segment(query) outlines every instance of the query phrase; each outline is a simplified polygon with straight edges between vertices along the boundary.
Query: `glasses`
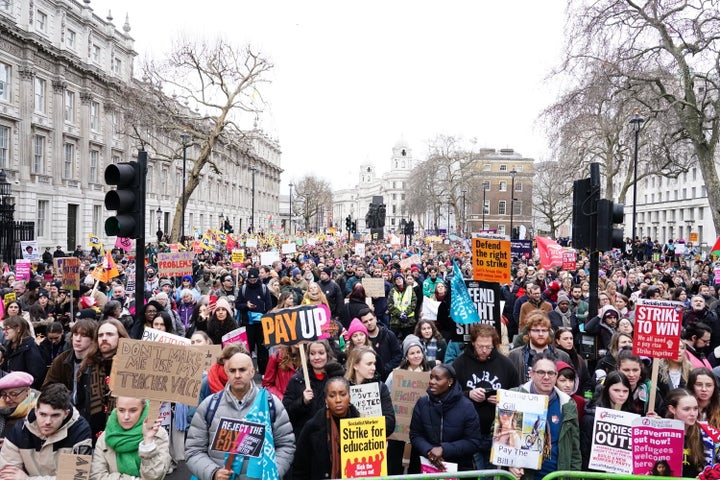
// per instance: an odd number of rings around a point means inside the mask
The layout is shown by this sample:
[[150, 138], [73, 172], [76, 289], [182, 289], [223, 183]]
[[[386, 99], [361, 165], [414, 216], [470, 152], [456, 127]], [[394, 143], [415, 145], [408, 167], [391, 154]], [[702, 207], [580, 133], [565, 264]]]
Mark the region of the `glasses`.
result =
[[475, 345], [475, 349], [478, 351], [492, 351], [494, 347], [495, 346], [489, 345], [491, 346], [479, 345], [481, 346]]
[[540, 334], [546, 334], [550, 331], [547, 329], [531, 329], [530, 331], [531, 333]]
[[533, 373], [541, 377], [545, 377], [552, 378], [556, 376], [558, 372], [554, 371], [535, 370]]
[[8, 327], [4, 326], [3, 328], [2, 326], [2, 331], [5, 332], [12, 330], [16, 329], [14, 328], [16, 327]]
[[707, 339], [701, 338], [696, 341], [698, 342], [703, 342], [703, 345], [706, 345], [710, 343], [711, 339]]
[[21, 395], [27, 391], [26, 387], [22, 390], [13, 392], [9, 391], [4, 391], [0, 394], [0, 398], [11, 399], [16, 399]]

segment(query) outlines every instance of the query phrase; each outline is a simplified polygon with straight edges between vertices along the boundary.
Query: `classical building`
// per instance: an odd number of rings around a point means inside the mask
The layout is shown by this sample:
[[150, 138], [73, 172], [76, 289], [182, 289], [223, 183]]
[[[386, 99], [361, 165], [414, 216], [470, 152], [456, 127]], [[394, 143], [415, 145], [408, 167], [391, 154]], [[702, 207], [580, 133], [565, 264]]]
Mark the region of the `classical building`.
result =
[[[128, 137], [121, 133], [122, 107], [121, 87], [133, 82], [134, 42], [127, 17], [121, 31], [116, 29], [110, 14], [104, 19], [93, 13], [90, 0], [26, 0], [22, 1], [0, 1], [0, 169], [6, 172], [15, 196], [15, 220], [35, 221], [35, 237], [41, 246], [59, 245], [72, 250], [78, 243], [86, 247], [88, 234], [98, 234], [106, 242], [115, 240], [105, 238], [103, 224], [108, 214], [103, 205], [105, 190], [103, 173], [109, 162], [131, 161], [137, 155]], [[201, 230], [218, 226], [220, 214], [228, 218], [237, 231], [249, 227], [254, 196], [255, 229], [271, 227], [278, 210], [281, 153], [278, 142], [256, 129], [248, 134], [252, 148], [241, 155], [230, 148], [212, 152], [223, 176], [203, 169], [203, 179], [189, 200], [186, 212], [186, 234], [193, 227]], [[170, 226], [182, 185], [182, 158], [159, 161], [150, 155], [147, 191], [146, 238], [153, 239], [157, 220], [165, 232]], [[193, 149], [187, 149], [188, 169], [192, 163]], [[182, 140], [177, 138], [178, 151], [182, 151]]]
[[410, 147], [404, 140], [400, 140], [393, 148], [390, 160], [390, 168], [388, 172], [378, 176], [374, 165], [370, 163], [364, 163], [359, 166], [358, 183], [352, 188], [333, 191], [333, 213], [331, 223], [343, 231], [345, 227], [345, 218], [349, 215], [357, 224], [358, 232], [366, 230], [365, 216], [374, 196], [381, 196], [386, 207], [386, 213], [385, 230], [390, 232], [398, 229], [402, 218], [408, 219], [405, 203], [405, 188], [412, 169], [415, 165]]

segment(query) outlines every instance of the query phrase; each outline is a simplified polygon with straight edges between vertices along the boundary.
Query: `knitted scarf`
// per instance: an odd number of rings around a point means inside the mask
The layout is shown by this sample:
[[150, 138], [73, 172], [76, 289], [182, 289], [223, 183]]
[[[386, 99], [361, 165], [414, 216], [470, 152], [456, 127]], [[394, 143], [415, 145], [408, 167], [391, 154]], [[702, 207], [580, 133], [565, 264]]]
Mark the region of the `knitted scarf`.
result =
[[115, 451], [117, 464], [119, 473], [137, 477], [140, 475], [140, 464], [141, 460], [138, 452], [138, 448], [143, 439], [143, 423], [148, 413], [148, 405], [145, 401], [145, 406], [139, 419], [135, 425], [126, 431], [119, 423], [117, 417], [117, 409], [113, 410], [108, 419], [105, 431], [105, 439], [107, 446]]
[[210, 388], [211, 393], [216, 393], [224, 389], [225, 385], [227, 384], [228, 378], [223, 365], [215, 363], [210, 367], [207, 377], [208, 384]]
[[326, 419], [328, 424], [327, 439], [328, 446], [330, 450], [331, 462], [331, 469], [330, 473], [331, 478], [340, 478], [341, 474], [340, 436], [337, 421], [331, 413], [329, 409], [326, 409]]

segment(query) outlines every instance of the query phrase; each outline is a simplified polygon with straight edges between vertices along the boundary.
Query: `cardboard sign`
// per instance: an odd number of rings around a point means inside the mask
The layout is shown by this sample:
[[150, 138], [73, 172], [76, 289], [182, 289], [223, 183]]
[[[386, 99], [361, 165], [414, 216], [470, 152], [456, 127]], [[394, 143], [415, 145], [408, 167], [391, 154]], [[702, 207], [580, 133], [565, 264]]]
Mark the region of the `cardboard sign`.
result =
[[485, 323], [497, 327], [501, 317], [501, 313], [500, 302], [502, 298], [500, 284], [491, 282], [480, 282], [472, 280], [465, 280], [465, 284], [470, 297], [477, 309], [480, 323]]
[[633, 345], [633, 355], [657, 358], [665, 358], [674, 359], [678, 356], [684, 306], [679, 302], [640, 299], [636, 307], [634, 336]]
[[389, 437], [393, 439], [402, 441], [409, 442], [409, 428], [413, 410], [417, 401], [426, 394], [429, 381], [430, 372], [415, 372], [399, 369], [395, 369], [392, 374], [391, 397], [396, 419], [395, 430]]
[[329, 337], [325, 331], [329, 324], [329, 309], [324, 305], [307, 305], [288, 309], [284, 309], [266, 314], [261, 319], [263, 330], [264, 344], [268, 346], [281, 345], [293, 345], [303, 341], [311, 341]]
[[196, 240], [197, 241], [193, 241], [193, 253], [196, 254], [201, 254], [203, 250], [203, 249], [202, 245], [200, 241]]
[[354, 385], [350, 385], [350, 394], [351, 402], [358, 410], [363, 417], [378, 417], [383, 415], [382, 412], [379, 383], [378, 382], [366, 383], [368, 384]]
[[219, 425], [211, 445], [211, 450], [232, 453], [239, 455], [251, 457], [260, 457], [265, 436], [265, 424], [250, 422], [243, 420], [238, 420], [221, 418]]
[[497, 405], [492, 447], [489, 460], [497, 466], [538, 469], [542, 466], [549, 396], [500, 389], [497, 394]]
[[296, 253], [296, 244], [294, 243], [285, 243], [281, 245], [282, 253], [285, 254], [289, 254]]
[[145, 327], [143, 331], [142, 338], [143, 341], [152, 341], [162, 343], [177, 345], [191, 345], [191, 340], [187, 338], [159, 330], [148, 327]]
[[438, 253], [446, 252], [450, 250], [452, 247], [452, 245], [448, 243], [438, 242], [434, 242], [432, 245], [433, 250]]
[[362, 284], [365, 290], [367, 297], [378, 298], [385, 297], [385, 283], [384, 279], [380, 278], [362, 278]]
[[245, 255], [243, 250], [239, 249], [234, 249], [231, 254], [232, 268], [240, 268], [243, 266], [245, 259]]
[[400, 267], [404, 270], [410, 268], [412, 265], [421, 264], [422, 261], [420, 256], [417, 254], [415, 254], [407, 258], [403, 259], [399, 262]]
[[54, 258], [54, 267], [57, 273], [61, 274], [61, 281], [62, 283], [61, 288], [67, 290], [79, 290], [80, 286], [80, 259], [76, 257], [61, 257], [59, 258]]
[[86, 480], [90, 478], [90, 474], [92, 459], [92, 455], [79, 455], [67, 453], [59, 453], [58, 457], [57, 472], [56, 480]]
[[31, 262], [26, 260], [17, 260], [15, 267], [15, 276], [16, 280], [24, 280], [29, 281], [31, 278]]
[[192, 275], [192, 264], [194, 256], [194, 252], [188, 252], [184, 251], [180, 252], [158, 253], [158, 274], [165, 277], [172, 277], [174, 276], [181, 277], [185, 275]]
[[114, 396], [127, 396], [162, 401], [183, 403], [197, 407], [201, 385], [202, 373], [210, 367], [216, 357], [207, 346], [177, 345], [121, 338], [113, 363], [110, 378], [110, 387]]
[[682, 476], [682, 470], [684, 439], [684, 423], [674, 419], [656, 419], [648, 417], [643, 417], [633, 420], [632, 437], [633, 475], [650, 475], [657, 459], [666, 459], [674, 476]]
[[633, 470], [632, 457], [632, 424], [634, 420], [640, 417], [639, 415], [622, 411], [598, 407], [595, 414], [593, 429], [592, 443], [590, 455], [589, 468], [607, 472], [631, 474]]
[[257, 239], [253, 238], [250, 238], [246, 240], [245, 245], [246, 247], [251, 248], [257, 248], [258, 244], [258, 243]]
[[474, 238], [472, 241], [472, 250], [473, 280], [503, 283], [510, 283], [511, 246], [509, 241], [503, 240], [494, 240], [483, 238]]
[[261, 265], [270, 266], [276, 261], [279, 261], [280, 259], [279, 253], [275, 251], [269, 252], [260, 252], [260, 261]]
[[354, 254], [358, 256], [363, 257], [365, 256], [366, 247], [364, 243], [356, 243], [354, 246]]
[[576, 251], [562, 251], [562, 270], [572, 271], [576, 269]]
[[387, 475], [385, 421], [384, 417], [340, 419], [340, 447], [342, 474], [342, 478], [374, 477]]
[[222, 336], [221, 340], [223, 348], [229, 344], [234, 343], [242, 343], [246, 347], [247, 351], [250, 351], [248, 340], [247, 338], [246, 327], [240, 327], [233, 330]]

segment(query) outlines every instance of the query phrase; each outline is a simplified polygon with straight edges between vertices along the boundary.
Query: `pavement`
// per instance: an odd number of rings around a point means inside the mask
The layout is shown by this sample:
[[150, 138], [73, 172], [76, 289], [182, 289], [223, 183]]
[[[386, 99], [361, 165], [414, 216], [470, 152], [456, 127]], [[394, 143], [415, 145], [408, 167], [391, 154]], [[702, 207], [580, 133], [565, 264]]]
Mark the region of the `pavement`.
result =
[[190, 472], [187, 468], [184, 462], [180, 462], [175, 470], [172, 474], [165, 477], [166, 480], [189, 480], [191, 476]]

